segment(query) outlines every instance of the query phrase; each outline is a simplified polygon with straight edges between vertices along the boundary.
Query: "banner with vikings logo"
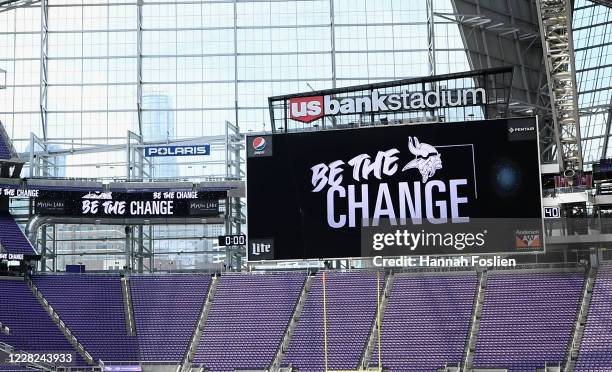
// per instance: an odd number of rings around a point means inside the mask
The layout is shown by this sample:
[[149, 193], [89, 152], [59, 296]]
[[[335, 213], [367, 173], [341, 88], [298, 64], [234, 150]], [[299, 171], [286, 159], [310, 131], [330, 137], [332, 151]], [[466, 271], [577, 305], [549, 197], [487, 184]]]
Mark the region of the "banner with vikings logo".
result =
[[[248, 239], [256, 245], [265, 239], [276, 259], [342, 258], [382, 255], [424, 254], [437, 255], [496, 253], [530, 253], [543, 251], [540, 179], [536, 120], [531, 118], [448, 123], [385, 126], [247, 137], [247, 155]], [[275, 151], [262, 157], [258, 153], [264, 142]], [[383, 238], [390, 234], [399, 238], [382, 244]], [[396, 244], [402, 236], [407, 244]]]

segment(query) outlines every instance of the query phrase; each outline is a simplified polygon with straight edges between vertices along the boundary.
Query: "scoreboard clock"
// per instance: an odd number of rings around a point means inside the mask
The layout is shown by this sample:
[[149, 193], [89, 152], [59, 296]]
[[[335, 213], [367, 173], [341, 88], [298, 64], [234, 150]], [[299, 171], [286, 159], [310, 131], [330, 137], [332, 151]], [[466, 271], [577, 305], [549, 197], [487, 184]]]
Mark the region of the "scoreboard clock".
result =
[[218, 237], [218, 245], [221, 246], [241, 246], [246, 245], [246, 236], [244, 235], [224, 235]]

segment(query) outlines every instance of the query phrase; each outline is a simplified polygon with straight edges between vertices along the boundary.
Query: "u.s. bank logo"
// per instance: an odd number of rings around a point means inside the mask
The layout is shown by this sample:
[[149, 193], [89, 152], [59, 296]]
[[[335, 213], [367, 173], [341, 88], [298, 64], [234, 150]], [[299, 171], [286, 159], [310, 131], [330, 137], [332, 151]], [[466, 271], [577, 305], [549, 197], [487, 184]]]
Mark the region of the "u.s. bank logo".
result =
[[255, 152], [261, 152], [265, 150], [267, 144], [265, 138], [263, 137], [257, 137], [253, 139], [252, 144], [253, 148]]
[[274, 259], [274, 244], [273, 239], [249, 239], [249, 248], [248, 252], [250, 261], [270, 260]]

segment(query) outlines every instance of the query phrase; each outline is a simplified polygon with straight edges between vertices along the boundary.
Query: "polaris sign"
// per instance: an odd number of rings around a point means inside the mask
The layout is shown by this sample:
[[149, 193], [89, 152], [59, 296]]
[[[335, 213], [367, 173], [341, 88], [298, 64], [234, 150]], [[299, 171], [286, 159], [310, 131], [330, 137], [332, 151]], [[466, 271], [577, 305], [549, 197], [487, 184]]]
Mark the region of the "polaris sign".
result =
[[178, 156], [191, 156], [206, 155], [210, 155], [210, 144], [205, 144], [201, 145], [188, 145], [170, 146], [166, 145], [162, 146], [149, 146], [145, 147], [145, 157], [155, 157]]
[[379, 113], [399, 111], [420, 110], [471, 105], [486, 104], [486, 91], [482, 88], [472, 88], [442, 91], [438, 88], [434, 90], [425, 92], [410, 92], [405, 90], [399, 93], [387, 94], [382, 94], [377, 91], [372, 91], [371, 96], [349, 97], [334, 99], [330, 95], [303, 97], [297, 97], [289, 99], [289, 115], [292, 120], [308, 123], [325, 116], [370, 113]]

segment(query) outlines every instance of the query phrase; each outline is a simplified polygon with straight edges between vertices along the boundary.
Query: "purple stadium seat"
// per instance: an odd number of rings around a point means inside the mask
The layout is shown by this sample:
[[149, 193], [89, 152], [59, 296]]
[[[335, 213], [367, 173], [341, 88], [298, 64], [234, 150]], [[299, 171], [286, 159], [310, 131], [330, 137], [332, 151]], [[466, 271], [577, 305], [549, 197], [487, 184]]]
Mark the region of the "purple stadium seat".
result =
[[482, 315], [473, 364], [474, 368], [501, 367], [506, 368], [510, 371], [533, 371], [537, 368], [543, 368], [546, 362], [553, 363], [563, 363], [579, 306], [585, 276], [581, 273], [570, 273], [554, 272], [550, 273], [491, 273], [488, 279]]
[[130, 283], [134, 315], [140, 351], [140, 359], [146, 361], [167, 361], [180, 362], [184, 356], [207, 295], [211, 280], [210, 275], [157, 275], [155, 276], [131, 276]]
[[8, 253], [13, 253], [20, 254], [18, 253], [34, 255], [35, 253], [31, 245], [16, 222], [10, 214], [0, 212], [0, 243]]
[[584, 331], [575, 371], [602, 372], [608, 372], [612, 370], [612, 265], [603, 265], [599, 269], [593, 290], [592, 297], [586, 324]]
[[100, 359], [104, 361], [138, 361], [138, 349], [136, 337], [131, 337], [127, 335], [125, 320], [123, 298], [120, 277], [116, 275], [92, 275], [70, 274], [68, 275], [38, 275], [33, 279], [36, 285], [76, 337], [96, 361]]
[[0, 159], [11, 159], [11, 153], [8, 146], [7, 145], [4, 138], [0, 134]]
[[0, 322], [10, 328], [10, 335], [0, 334], [0, 342], [8, 344], [19, 350], [31, 352], [39, 352], [72, 353], [75, 357], [75, 365], [85, 365], [85, 363], [72, 347], [56, 325], [37, 300], [26, 283], [22, 280], [0, 279]]
[[272, 362], [291, 318], [306, 278], [306, 273], [273, 273], [269, 274], [226, 274], [221, 277], [193, 364], [202, 364], [212, 372], [221, 371], [232, 371], [236, 368], [243, 369], [266, 369]]
[[[468, 274], [418, 276], [396, 275], [383, 319], [381, 336], [382, 356], [382, 366], [390, 371], [435, 371], [449, 362], [457, 363], [461, 362], [468, 337], [470, 322], [477, 284], [476, 272]], [[378, 365], [378, 348], [375, 348], [371, 361], [371, 365]]]
[[[357, 368], [365, 347], [369, 333], [375, 318], [377, 303], [377, 280], [375, 272], [358, 272], [350, 273], [328, 272], [327, 277], [326, 295], [327, 299], [328, 346], [328, 368], [335, 370], [348, 370]], [[303, 372], [315, 371], [319, 372], [324, 369], [324, 347], [322, 285], [322, 274], [320, 271], [315, 278], [301, 317], [295, 331], [283, 364], [291, 364]], [[381, 288], [384, 287], [384, 276], [381, 274]]]

